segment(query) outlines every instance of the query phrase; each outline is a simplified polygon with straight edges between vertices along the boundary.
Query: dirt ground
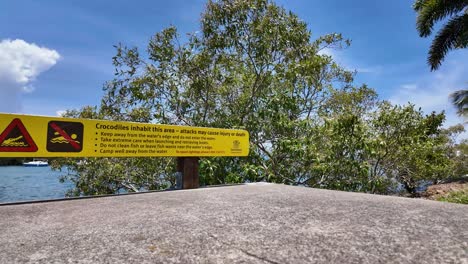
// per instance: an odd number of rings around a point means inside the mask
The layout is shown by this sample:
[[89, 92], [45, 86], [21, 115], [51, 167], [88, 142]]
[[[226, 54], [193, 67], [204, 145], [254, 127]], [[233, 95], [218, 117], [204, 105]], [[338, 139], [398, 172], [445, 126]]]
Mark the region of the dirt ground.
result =
[[454, 191], [467, 190], [468, 190], [468, 178], [463, 179], [451, 182], [433, 185], [429, 186], [425, 192], [422, 195], [423, 198], [434, 200], [447, 194]]

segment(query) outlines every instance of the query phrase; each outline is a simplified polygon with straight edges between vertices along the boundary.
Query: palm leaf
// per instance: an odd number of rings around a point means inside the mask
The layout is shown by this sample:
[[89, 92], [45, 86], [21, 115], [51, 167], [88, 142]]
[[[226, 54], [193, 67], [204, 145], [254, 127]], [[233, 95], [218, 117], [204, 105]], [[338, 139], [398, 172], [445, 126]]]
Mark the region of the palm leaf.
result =
[[456, 48], [467, 47], [468, 18], [468, 14], [463, 14], [465, 15], [457, 16], [449, 21], [437, 34], [431, 45], [429, 52], [428, 63], [432, 70], [436, 70], [440, 65], [446, 54], [450, 50]]
[[417, 25], [417, 29], [421, 37], [426, 37], [430, 35], [432, 31], [434, 24], [439, 21], [447, 17], [455, 15], [462, 11], [464, 8], [468, 7], [468, 0], [417, 0], [413, 6], [413, 7], [418, 13], [416, 25]]
[[429, 0], [416, 0], [414, 4], [413, 5], [413, 9], [418, 12], [422, 9], [426, 2], [431, 1]]
[[461, 115], [468, 115], [468, 90], [460, 90], [451, 94], [450, 97], [452, 101], [452, 102], [457, 109], [458, 114]]

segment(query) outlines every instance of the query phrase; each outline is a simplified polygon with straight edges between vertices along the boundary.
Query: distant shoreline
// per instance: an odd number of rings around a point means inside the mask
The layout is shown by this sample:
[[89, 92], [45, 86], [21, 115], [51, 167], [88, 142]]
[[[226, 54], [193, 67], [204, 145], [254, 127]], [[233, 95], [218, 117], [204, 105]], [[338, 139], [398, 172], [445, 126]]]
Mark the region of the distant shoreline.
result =
[[0, 166], [17, 166], [22, 165], [22, 163], [26, 161], [25, 159], [7, 158], [1, 158], [0, 161]]

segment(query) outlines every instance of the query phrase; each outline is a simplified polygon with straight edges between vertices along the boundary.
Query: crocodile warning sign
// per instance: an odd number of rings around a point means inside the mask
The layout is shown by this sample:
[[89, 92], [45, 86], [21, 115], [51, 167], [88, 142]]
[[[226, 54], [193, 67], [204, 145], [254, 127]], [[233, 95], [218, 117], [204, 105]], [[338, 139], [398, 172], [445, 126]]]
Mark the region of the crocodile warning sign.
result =
[[9, 124], [0, 135], [0, 152], [37, 152], [38, 148], [20, 119], [14, 118]]
[[225, 129], [155, 124], [128, 122], [119, 122], [103, 120], [82, 119], [6, 114], [0, 114], [0, 131], [4, 131], [0, 136], [0, 157], [161, 157], [165, 156], [184, 157], [225, 156], [247, 156], [249, 152], [249, 134], [246, 130], [236, 129]]

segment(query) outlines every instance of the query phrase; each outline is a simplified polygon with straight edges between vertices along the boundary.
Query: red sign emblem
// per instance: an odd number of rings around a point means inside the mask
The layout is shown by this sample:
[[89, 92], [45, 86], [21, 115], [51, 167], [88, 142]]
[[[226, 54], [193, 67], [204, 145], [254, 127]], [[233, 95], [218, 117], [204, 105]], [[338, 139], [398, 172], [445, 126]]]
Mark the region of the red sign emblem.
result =
[[83, 134], [84, 128], [83, 124], [79, 122], [61, 121], [49, 121], [48, 126], [47, 143], [46, 147], [49, 152], [81, 152], [83, 144]]
[[35, 152], [38, 150], [37, 146], [20, 119], [15, 118], [6, 128], [0, 135], [0, 152]]

